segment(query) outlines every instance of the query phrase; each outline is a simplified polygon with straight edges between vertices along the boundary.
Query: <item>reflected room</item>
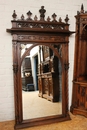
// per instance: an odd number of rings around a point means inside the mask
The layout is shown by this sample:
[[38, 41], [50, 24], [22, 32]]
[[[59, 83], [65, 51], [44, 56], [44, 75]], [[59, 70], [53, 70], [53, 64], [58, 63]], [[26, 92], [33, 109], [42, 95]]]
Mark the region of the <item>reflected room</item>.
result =
[[[55, 55], [52, 49], [51, 49], [47, 46], [43, 45], [32, 47], [33, 44], [26, 44], [28, 45], [21, 44], [21, 56], [28, 50], [29, 50], [29, 52], [25, 57], [22, 62], [21, 67], [21, 76], [22, 94], [22, 98], [23, 116], [23, 120], [27, 120], [28, 119], [46, 117], [56, 115], [61, 115], [62, 113], [62, 67], [60, 61], [56, 55], [55, 57]], [[61, 49], [61, 45], [55, 45], [55, 47], [59, 53]], [[30, 48], [32, 48], [33, 49], [28, 49]]]

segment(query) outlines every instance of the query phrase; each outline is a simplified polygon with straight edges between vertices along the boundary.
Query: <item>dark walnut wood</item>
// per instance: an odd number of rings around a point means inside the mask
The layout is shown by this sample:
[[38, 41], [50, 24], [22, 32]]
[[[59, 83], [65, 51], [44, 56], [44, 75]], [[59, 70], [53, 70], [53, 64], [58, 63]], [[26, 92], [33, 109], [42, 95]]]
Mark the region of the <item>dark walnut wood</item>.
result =
[[[23, 14], [22, 14], [20, 19], [17, 20], [17, 15], [15, 9], [12, 16], [13, 18], [12, 23], [12, 27], [11, 29], [7, 29], [7, 33], [8, 32], [12, 34], [13, 55], [13, 63], [14, 85], [15, 105], [15, 129], [18, 128], [22, 128], [27, 127], [44, 124], [52, 123], [60, 121], [69, 120], [70, 118], [68, 111], [68, 71], [69, 67], [68, 54], [69, 38], [70, 34], [75, 33], [70, 31], [69, 32], [69, 28], [68, 19], [69, 21], [68, 15], [66, 16], [65, 21], [64, 23], [60, 17], [58, 21], [57, 20], [57, 15], [54, 13], [53, 12], [52, 19], [48, 16], [46, 21], [45, 19], [45, 14], [46, 10], [45, 10], [43, 5], [39, 11], [40, 13], [40, 21], [35, 14], [34, 20], [30, 17], [32, 17], [32, 14], [29, 10], [27, 14], [29, 18], [25, 18]], [[48, 117], [44, 117], [36, 119], [23, 120], [22, 102], [22, 98], [21, 71], [21, 66], [24, 59], [27, 55], [29, 55], [31, 49], [35, 47], [36, 46], [46, 46], [47, 48], [49, 47], [53, 52], [53, 54], [50, 53], [52, 52], [48, 52], [47, 55], [43, 54], [44, 58], [44, 59], [48, 59], [50, 60], [45, 60], [43, 64], [39, 64], [38, 66], [39, 70], [38, 78], [39, 78], [38, 82], [41, 82], [42, 78], [44, 83], [45, 82], [46, 82], [50, 84], [52, 88], [50, 91], [49, 95], [51, 94], [52, 96], [52, 100], [49, 96], [49, 100], [55, 101], [56, 99], [53, 94], [52, 92], [53, 90], [57, 98], [58, 96], [58, 91], [60, 90], [54, 90], [54, 88], [51, 84], [56, 85], [56, 81], [55, 81], [58, 76], [57, 73], [52, 73], [57, 71], [56, 66], [56, 62], [55, 58], [57, 57], [58, 61], [59, 59], [61, 64], [62, 70], [62, 114]], [[26, 45], [30, 43], [31, 44], [32, 42], [32, 46], [26, 49], [25, 53], [21, 56], [21, 44], [22, 44]], [[44, 76], [44, 74], [42, 74], [42, 71], [47, 72], [46, 76], [48, 77], [46, 79]], [[49, 65], [49, 61], [50, 63], [50, 69], [48, 73], [47, 71], [49, 70], [45, 68]], [[39, 90], [40, 92], [41, 85], [41, 83], [39, 83]], [[46, 90], [45, 88], [44, 91], [44, 95], [42, 96], [45, 96]], [[60, 48], [58, 51], [58, 46], [60, 46]], [[52, 78], [54, 78], [53, 80], [52, 82]], [[47, 57], [52, 56], [49, 58]], [[48, 51], [48, 50], [49, 49], [45, 50]], [[48, 78], [48, 82], [47, 80]]]
[[73, 84], [73, 90], [72, 99], [71, 112], [74, 114], [78, 114], [83, 115], [87, 117], [87, 12], [84, 12], [84, 8], [82, 4], [81, 9], [80, 13], [78, 10], [76, 17], [75, 15], [76, 21], [76, 31], [75, 42], [75, 46], [74, 63], [74, 67]]
[[[40, 61], [40, 64], [38, 66], [38, 73], [39, 71], [38, 77], [38, 81], [39, 93], [38, 95], [43, 98], [47, 98], [46, 99], [51, 101], [54, 102], [58, 102], [59, 100], [59, 93], [60, 95], [59, 90], [59, 85], [58, 81], [60, 80], [58, 80], [60, 75], [59, 75], [58, 68], [59, 64], [58, 66], [58, 57], [54, 56], [54, 54], [52, 50], [47, 46], [41, 46], [40, 48], [40, 52], [39, 50], [40, 54], [44, 55], [41, 57], [43, 57], [43, 61]], [[59, 69], [62, 69], [61, 66]], [[57, 45], [56, 48], [58, 47]]]

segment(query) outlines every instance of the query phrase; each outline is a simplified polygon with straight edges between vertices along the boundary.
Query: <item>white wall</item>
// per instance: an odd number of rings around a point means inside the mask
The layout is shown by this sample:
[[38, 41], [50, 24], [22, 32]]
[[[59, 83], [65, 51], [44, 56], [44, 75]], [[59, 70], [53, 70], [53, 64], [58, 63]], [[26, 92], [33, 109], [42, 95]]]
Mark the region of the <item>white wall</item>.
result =
[[[87, 5], [87, 0], [72, 0], [74, 1], [68, 0], [0, 0], [0, 121], [11, 120], [15, 119], [14, 118], [14, 95], [13, 80], [12, 55], [12, 36], [8, 33], [6, 31], [7, 28], [11, 28], [11, 23], [13, 10], [16, 10], [18, 18], [20, 18], [21, 14], [24, 14], [26, 18], [26, 13], [30, 10], [33, 14], [39, 16], [38, 10], [39, 10], [42, 5], [45, 6], [46, 11], [46, 18], [49, 14], [50, 17], [54, 12], [57, 14], [58, 18], [61, 16], [64, 19], [66, 15], [67, 14], [68, 14], [70, 21], [69, 20], [70, 26], [70, 30], [74, 31], [75, 29], [75, 20], [74, 16], [76, 15], [78, 9], [79, 10], [82, 3], [85, 5], [85, 9]], [[73, 65], [74, 47], [74, 36], [73, 34], [70, 38], [69, 55], [70, 68], [69, 71], [69, 106], [71, 103], [72, 85]]]

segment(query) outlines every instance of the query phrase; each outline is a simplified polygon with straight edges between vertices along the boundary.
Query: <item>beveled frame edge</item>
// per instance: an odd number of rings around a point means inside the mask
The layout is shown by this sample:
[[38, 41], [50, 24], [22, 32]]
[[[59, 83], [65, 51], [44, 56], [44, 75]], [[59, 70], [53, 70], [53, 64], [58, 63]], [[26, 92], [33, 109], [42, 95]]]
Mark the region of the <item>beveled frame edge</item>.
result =
[[20, 124], [16, 124], [14, 127], [15, 130], [18, 129], [25, 128], [38, 126], [51, 124], [55, 123], [64, 122], [62, 121], [67, 121], [71, 120], [69, 113], [68, 112], [66, 117], [61, 115], [55, 118], [55, 115], [54, 118], [50, 119], [46, 119], [46, 118], [41, 120], [41, 119], [37, 121], [33, 121], [33, 119], [31, 123], [29, 120], [25, 121], [27, 120], [21, 122]]

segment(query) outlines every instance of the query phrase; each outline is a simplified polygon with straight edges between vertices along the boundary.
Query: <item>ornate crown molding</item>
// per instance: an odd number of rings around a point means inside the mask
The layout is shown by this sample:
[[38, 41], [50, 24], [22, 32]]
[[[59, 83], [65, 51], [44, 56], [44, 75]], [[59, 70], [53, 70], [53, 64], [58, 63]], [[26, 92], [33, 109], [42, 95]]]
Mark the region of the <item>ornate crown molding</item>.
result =
[[23, 14], [22, 14], [20, 19], [17, 19], [17, 15], [15, 9], [12, 16], [13, 18], [14, 19], [10, 22], [12, 22], [12, 27], [11, 29], [7, 29], [7, 33], [8, 32], [14, 33], [15, 31], [17, 32], [21, 31], [22, 32], [27, 31], [27, 32], [31, 31], [31, 32], [33, 31], [40, 32], [44, 31], [42, 32], [50, 32], [50, 33], [54, 32], [52, 33], [56, 32], [54, 33], [58, 32], [70, 34], [74, 32], [70, 32], [69, 29], [69, 25], [68, 23], [69, 19], [67, 14], [64, 20], [64, 22], [61, 21], [63, 21], [60, 16], [59, 20], [57, 20], [57, 16], [54, 12], [52, 15], [52, 19], [48, 16], [46, 20], [45, 21], [45, 17], [46, 9], [45, 11], [44, 6], [41, 6], [41, 9], [39, 11], [40, 14], [40, 18], [38, 18], [35, 14], [34, 19], [30, 18], [32, 17], [32, 15], [31, 11], [28, 11], [27, 14], [28, 17], [26, 19]]

